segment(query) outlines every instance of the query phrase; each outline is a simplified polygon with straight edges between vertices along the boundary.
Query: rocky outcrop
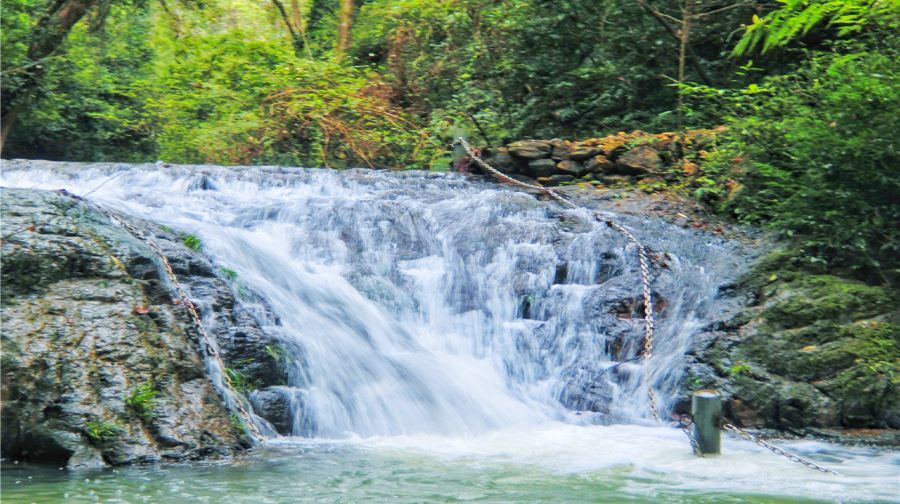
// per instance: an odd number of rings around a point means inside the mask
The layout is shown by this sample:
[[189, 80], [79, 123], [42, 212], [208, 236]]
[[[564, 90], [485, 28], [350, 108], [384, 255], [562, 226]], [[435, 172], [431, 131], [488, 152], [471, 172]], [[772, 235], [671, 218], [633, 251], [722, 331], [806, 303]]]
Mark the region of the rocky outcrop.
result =
[[[499, 148], [485, 148], [480, 150], [482, 157], [492, 166], [506, 174], [530, 177], [545, 185], [551, 186], [572, 184], [581, 182], [611, 186], [620, 186], [638, 182], [651, 182], [663, 180], [674, 180], [688, 172], [694, 173], [697, 166], [693, 160], [714, 138], [719, 130], [694, 130], [683, 134], [669, 133], [653, 134], [637, 131], [578, 141], [556, 140], [525, 140], [514, 142]], [[472, 163], [468, 169], [477, 173], [480, 169]]]
[[[763, 259], [736, 290], [736, 295], [747, 296], [751, 306], [725, 323], [715, 327], [698, 340], [684, 389], [718, 388], [727, 394], [726, 415], [744, 426], [785, 430], [798, 434], [820, 434], [822, 428], [900, 428], [900, 391], [897, 386], [900, 375], [900, 317], [897, 294], [891, 290], [829, 275], [805, 272], [788, 251], [778, 251]], [[888, 436], [890, 443], [897, 443], [897, 436]]]
[[[246, 445], [239, 423], [234, 420], [206, 373], [206, 365], [200, 358], [198, 336], [185, 312], [162, 279], [158, 256], [144, 244], [113, 223], [93, 205], [64, 193], [3, 188], [2, 295], [2, 453], [4, 457], [82, 467], [207, 458], [232, 454]], [[179, 278], [206, 319], [215, 320], [210, 329], [218, 340], [229, 367], [261, 386], [281, 382], [283, 376], [276, 358], [265, 353], [275, 345], [253, 316], [236, 301], [232, 282], [200, 253], [184, 245], [184, 237], [146, 222], [131, 222], [155, 236]]]

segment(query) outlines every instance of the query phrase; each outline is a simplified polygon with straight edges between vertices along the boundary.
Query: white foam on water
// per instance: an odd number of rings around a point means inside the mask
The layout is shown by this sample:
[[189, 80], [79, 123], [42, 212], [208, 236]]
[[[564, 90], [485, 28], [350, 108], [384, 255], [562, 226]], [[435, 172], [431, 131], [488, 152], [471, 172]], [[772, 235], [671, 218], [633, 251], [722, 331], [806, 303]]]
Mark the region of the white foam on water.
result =
[[[524, 194], [446, 174], [259, 168], [183, 167], [6, 161], [0, 176], [0, 185], [89, 192], [91, 201], [201, 237], [205, 252], [219, 266], [237, 271], [238, 287], [256, 292], [281, 321], [268, 327], [290, 351], [290, 384], [280, 388], [293, 404], [293, 434], [311, 438], [304, 443], [341, 443], [363, 450], [420, 456], [455, 464], [531, 467], [554, 473], [604, 478], [622, 471], [630, 492], [651, 494], [660, 486], [707, 491], [725, 490], [834, 499], [890, 499], [897, 496], [898, 460], [896, 453], [867, 451], [804, 441], [785, 444], [842, 472], [838, 477], [815, 472], [739, 440], [729, 440], [721, 457], [694, 458], [679, 430], [635, 425], [590, 425], [594, 422], [647, 423], [647, 386], [655, 387], [664, 411], [674, 405], [692, 337], [718, 312], [718, 287], [732, 281], [741, 268], [740, 247], [725, 240], [682, 230], [658, 220], [609, 214], [655, 250], [669, 253], [670, 268], [655, 271], [654, 290], [668, 305], [658, 317], [653, 359], [641, 364], [640, 280], [634, 248], [618, 233], [589, 219], [585, 211], [562, 210]], [[277, 445], [302, 443], [296, 437], [272, 440]]]

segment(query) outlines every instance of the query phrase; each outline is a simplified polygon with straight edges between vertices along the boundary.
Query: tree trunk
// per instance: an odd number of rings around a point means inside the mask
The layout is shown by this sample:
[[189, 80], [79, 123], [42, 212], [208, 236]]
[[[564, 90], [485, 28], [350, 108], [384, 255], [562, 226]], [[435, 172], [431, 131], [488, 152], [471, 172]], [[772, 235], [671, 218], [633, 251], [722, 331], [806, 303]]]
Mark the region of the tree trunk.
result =
[[303, 18], [302, 8], [300, 0], [291, 0], [291, 6], [292, 16], [294, 24], [302, 34], [305, 30]]
[[345, 54], [350, 45], [351, 30], [353, 20], [354, 0], [341, 0], [340, 6], [339, 17], [338, 38], [336, 51], [339, 58]]
[[41, 65], [40, 61], [50, 56], [61, 47], [74, 25], [93, 7], [97, 4], [99, 0], [54, 0], [29, 35], [29, 47], [24, 65], [30, 65], [21, 85], [6, 93], [0, 106], [0, 122], [2, 122], [2, 135], [0, 135], [0, 152], [1, 152], [17, 116], [28, 101], [34, 94], [46, 72], [46, 63]]
[[677, 118], [677, 127], [680, 134], [684, 126], [684, 91], [682, 87], [685, 83], [685, 64], [687, 56], [687, 48], [689, 47], [690, 33], [692, 25], [693, 11], [693, 0], [682, 0], [681, 11], [682, 9], [682, 21], [679, 33], [678, 83]]
[[[295, 56], [300, 57], [303, 49], [306, 45], [303, 38], [289, 16], [283, 4], [280, 0], [271, 0], [276, 7], [281, 15], [284, 22], [288, 29], [292, 39], [292, 45], [294, 50]], [[296, 11], [294, 13], [296, 17]]]

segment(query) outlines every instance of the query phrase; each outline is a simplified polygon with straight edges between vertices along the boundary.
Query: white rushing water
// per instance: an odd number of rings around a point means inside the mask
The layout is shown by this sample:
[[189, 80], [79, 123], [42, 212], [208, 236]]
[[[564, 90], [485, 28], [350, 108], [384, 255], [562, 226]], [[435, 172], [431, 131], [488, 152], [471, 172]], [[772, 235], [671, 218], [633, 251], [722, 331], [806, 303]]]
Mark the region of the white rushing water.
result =
[[[0, 186], [61, 189], [81, 195], [100, 186], [90, 200], [200, 237], [205, 251], [220, 267], [237, 271], [238, 286], [259, 294], [280, 322], [269, 327], [290, 351], [291, 384], [280, 389], [294, 405], [292, 435], [352, 444], [369, 449], [432, 453], [443, 458], [515, 461], [565, 472], [585, 472], [632, 463], [654, 474], [673, 472], [671, 484], [683, 485], [706, 470], [721, 469], [735, 481], [702, 479], [709, 486], [753, 491], [761, 467], [779, 468], [766, 473], [780, 493], [821, 497], [849, 484], [773, 458], [744, 442], [735, 444], [742, 459], [693, 460], [681, 433], [662, 428], [596, 424], [647, 423], [647, 386], [654, 386], [666, 411], [673, 406], [691, 339], [720, 311], [719, 290], [740, 272], [744, 255], [734, 243], [671, 226], [661, 221], [607, 213], [656, 252], [665, 253], [666, 268], [656, 269], [653, 288], [660, 307], [653, 358], [645, 365], [639, 357], [643, 331], [636, 252], [618, 232], [593, 222], [586, 210], [563, 210], [526, 194], [448, 174], [258, 168], [185, 167], [6, 162]], [[896, 475], [897, 459], [849, 450], [831, 460], [854, 468], [864, 458], [880, 468], [868, 476], [857, 470], [854, 489], [881, 482], [881, 491], [856, 494], [884, 497], [885, 482]], [[801, 445], [807, 452], [828, 451], [827, 444]], [[793, 481], [804, 474], [808, 485]]]

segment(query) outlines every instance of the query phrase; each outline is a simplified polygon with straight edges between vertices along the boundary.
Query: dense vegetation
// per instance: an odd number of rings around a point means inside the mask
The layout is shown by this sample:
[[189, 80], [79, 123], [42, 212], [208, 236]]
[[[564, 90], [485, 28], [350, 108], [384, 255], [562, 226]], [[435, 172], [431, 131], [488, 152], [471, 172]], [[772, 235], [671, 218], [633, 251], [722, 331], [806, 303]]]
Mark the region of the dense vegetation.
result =
[[895, 284], [900, 270], [900, 162], [894, 133], [900, 125], [900, 83], [897, 76], [899, 7], [896, 0], [782, 0], [776, 4], [761, 1], [683, 0], [308, 0], [244, 2], [239, 0], [4, 0], [2, 23], [3, 156], [59, 159], [137, 161], [161, 159], [181, 163], [264, 164], [438, 168], [446, 166], [446, 145], [455, 130], [466, 130], [478, 143], [496, 145], [515, 138], [595, 136], [621, 130], [670, 131], [693, 127], [727, 126], [694, 184], [695, 195], [742, 220], [771, 225], [796, 240], [806, 264], [840, 270], [874, 283]]

